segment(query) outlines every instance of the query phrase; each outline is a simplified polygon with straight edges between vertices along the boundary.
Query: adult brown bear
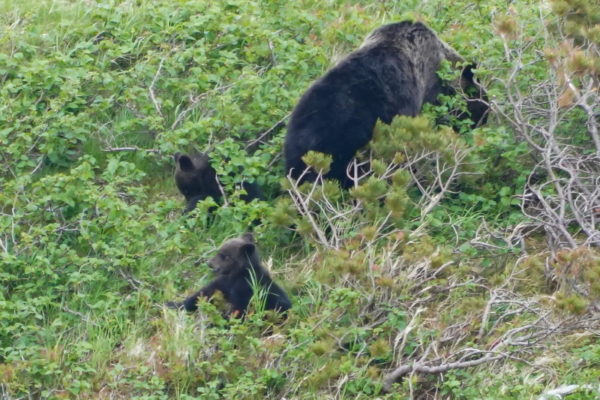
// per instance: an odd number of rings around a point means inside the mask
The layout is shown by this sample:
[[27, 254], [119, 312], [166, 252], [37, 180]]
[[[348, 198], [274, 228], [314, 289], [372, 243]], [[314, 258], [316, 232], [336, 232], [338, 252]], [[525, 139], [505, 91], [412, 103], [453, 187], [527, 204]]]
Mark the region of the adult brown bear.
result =
[[[357, 151], [370, 141], [377, 118], [389, 125], [396, 114], [414, 116], [420, 113], [424, 103], [436, 103], [438, 95], [454, 93], [451, 85], [441, 80], [436, 73], [442, 61], [447, 60], [454, 64], [464, 61], [455, 51], [437, 37], [435, 33], [422, 23], [404, 21], [383, 26], [373, 31], [366, 39], [359, 49], [351, 53], [319, 79], [305, 92], [291, 115], [284, 146], [284, 153], [287, 173], [296, 179], [313, 181], [316, 177], [313, 171], [304, 172], [307, 167], [301, 158], [310, 150], [332, 155], [333, 159], [330, 170], [324, 177], [336, 179], [346, 188], [351, 183], [346, 174], [347, 167]], [[459, 118], [470, 118], [476, 124], [483, 123], [488, 109], [484, 91], [475, 82], [471, 68], [467, 67], [463, 71], [459, 84], [466, 93], [471, 93], [467, 106], [470, 115], [462, 114]]]

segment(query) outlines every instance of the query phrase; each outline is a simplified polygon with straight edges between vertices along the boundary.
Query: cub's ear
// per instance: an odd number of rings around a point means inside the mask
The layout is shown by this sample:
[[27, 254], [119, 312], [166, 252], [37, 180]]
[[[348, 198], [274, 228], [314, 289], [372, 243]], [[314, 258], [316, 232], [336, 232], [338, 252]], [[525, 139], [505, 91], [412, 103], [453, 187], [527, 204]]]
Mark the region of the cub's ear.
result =
[[193, 171], [194, 169], [194, 165], [192, 160], [189, 156], [185, 155], [178, 155], [177, 161], [181, 170], [184, 171]]
[[210, 169], [210, 160], [207, 154], [205, 153], [200, 152], [196, 152], [193, 156], [194, 163], [195, 169], [199, 170], [203, 170]]
[[252, 243], [249, 242], [242, 245], [242, 250], [245, 254], [252, 255], [255, 250], [255, 245]]
[[241, 238], [245, 241], [249, 243], [254, 244], [255, 242], [254, 238], [252, 233], [248, 232], [246, 233], [244, 233]]

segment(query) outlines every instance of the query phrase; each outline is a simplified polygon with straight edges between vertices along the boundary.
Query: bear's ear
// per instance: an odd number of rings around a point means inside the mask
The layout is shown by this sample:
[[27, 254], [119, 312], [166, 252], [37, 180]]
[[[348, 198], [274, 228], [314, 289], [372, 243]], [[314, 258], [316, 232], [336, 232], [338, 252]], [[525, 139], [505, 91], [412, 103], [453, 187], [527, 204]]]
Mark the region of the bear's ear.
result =
[[199, 152], [194, 155], [194, 159], [196, 163], [196, 168], [199, 170], [203, 170], [210, 169], [210, 160], [207, 154], [205, 153]]
[[184, 171], [193, 171], [194, 169], [194, 165], [192, 160], [189, 156], [185, 155], [179, 155], [177, 161], [181, 170]]
[[245, 254], [250, 255], [254, 253], [255, 247], [254, 243], [249, 242], [242, 244], [242, 250]]
[[248, 243], [254, 244], [255, 242], [253, 235], [251, 232], [246, 232], [248, 233], [244, 233], [241, 238]]

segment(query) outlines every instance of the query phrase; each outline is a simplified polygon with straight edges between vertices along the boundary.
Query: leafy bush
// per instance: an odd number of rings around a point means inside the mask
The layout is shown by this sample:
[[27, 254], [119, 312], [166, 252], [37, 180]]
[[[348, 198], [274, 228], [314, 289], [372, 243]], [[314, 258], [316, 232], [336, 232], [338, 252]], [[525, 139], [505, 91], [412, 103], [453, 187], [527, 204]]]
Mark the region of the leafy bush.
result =
[[[513, 49], [522, 49], [523, 68], [513, 89], [526, 90], [553, 77], [540, 55], [546, 50], [538, 14], [550, 15], [549, 8], [536, 9], [527, 1], [449, 2], [296, 1], [121, 1], [77, 2], [10, 0], [0, 4], [0, 154], [4, 167], [0, 176], [0, 389], [6, 398], [261, 398], [313, 398], [527, 397], [566, 383], [590, 384], [598, 376], [597, 348], [592, 339], [597, 298], [597, 254], [585, 246], [548, 253], [539, 236], [511, 235], [527, 222], [516, 198], [536, 174], [535, 153], [516, 126], [502, 118], [518, 108], [506, 97]], [[286, 117], [306, 87], [380, 24], [409, 18], [424, 20], [468, 60], [473, 60], [497, 112], [484, 128], [452, 130], [432, 123], [462, 100], [449, 97], [417, 118], [398, 117], [391, 126], [378, 125], [373, 143], [358, 156], [356, 187], [344, 192], [334, 182], [298, 187], [282, 178], [281, 151]], [[243, 321], [223, 319], [220, 299], [199, 303], [199, 312], [190, 315], [166, 309], [161, 305], [196, 289], [211, 276], [203, 262], [226, 239], [240, 234], [252, 225], [266, 266], [291, 295], [294, 306], [285, 322], [256, 311]], [[173, 184], [171, 155], [177, 151], [208, 151], [229, 197], [222, 207], [207, 198], [190, 214], [182, 217], [183, 201]], [[547, 25], [550, 38], [564, 22], [575, 44], [596, 44], [596, 17], [590, 2], [552, 2], [558, 16]], [[575, 46], [574, 59], [554, 40], [547, 56], [573, 68], [574, 76], [595, 71], [595, 59]], [[573, 107], [556, 133], [580, 148], [591, 142], [581, 125], [585, 114]], [[239, 181], [257, 181], [266, 195], [266, 201], [240, 202]], [[470, 368], [451, 368], [431, 375], [425, 371], [467, 361]], [[516, 241], [532, 254], [517, 259]], [[325, 171], [326, 161], [316, 155], [310, 163]], [[577, 242], [583, 233], [570, 224], [567, 230]], [[512, 356], [476, 364], [500, 353]]]

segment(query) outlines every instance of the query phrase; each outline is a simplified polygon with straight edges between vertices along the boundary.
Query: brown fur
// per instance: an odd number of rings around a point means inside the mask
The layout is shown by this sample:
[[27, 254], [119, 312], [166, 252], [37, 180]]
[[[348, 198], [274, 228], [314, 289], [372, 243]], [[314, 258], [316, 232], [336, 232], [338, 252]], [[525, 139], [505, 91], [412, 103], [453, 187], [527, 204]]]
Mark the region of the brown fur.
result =
[[230, 315], [243, 316], [254, 293], [252, 281], [255, 282], [267, 292], [265, 309], [285, 312], [291, 307], [291, 303], [287, 295], [271, 278], [269, 274], [261, 264], [252, 233], [246, 233], [240, 237], [228, 240], [222, 245], [215, 256], [206, 263], [216, 272], [217, 276], [212, 282], [180, 303], [170, 302], [166, 305], [172, 308], [184, 308], [188, 311], [194, 311], [198, 308], [196, 304], [199, 297], [205, 297], [210, 298], [216, 290], [222, 292], [225, 299], [231, 306]]
[[197, 202], [211, 196], [216, 202], [221, 198], [222, 194], [219, 186], [215, 169], [210, 165], [210, 161], [208, 157], [205, 153], [200, 153], [190, 156], [183, 154], [177, 153], [173, 156], [176, 162], [175, 178], [176, 184], [179, 190], [185, 197], [187, 204], [186, 208], [184, 212], [188, 212], [194, 209]]
[[[179, 190], [184, 196], [187, 203], [184, 213], [192, 211], [198, 202], [210, 197], [219, 202], [223, 195], [216, 171], [211, 165], [208, 155], [204, 153], [199, 153], [192, 155], [188, 155], [177, 153], [173, 156], [176, 162], [175, 178], [176, 184]], [[254, 198], [258, 199], [262, 198], [260, 188], [254, 183], [243, 182], [241, 186], [247, 194], [239, 197], [244, 201], [251, 202]]]
[[[284, 144], [284, 153], [287, 173], [296, 179], [314, 181], [317, 174], [313, 171], [305, 171], [307, 167], [302, 158], [310, 150], [331, 155], [333, 159], [329, 171], [324, 177], [338, 180], [345, 188], [352, 185], [346, 174], [347, 167], [357, 151], [371, 140], [377, 119], [389, 124], [396, 115], [417, 116], [421, 111], [424, 103], [436, 103], [438, 95], [451, 93], [455, 90], [437, 76], [437, 72], [443, 59], [452, 63], [463, 62], [461, 57], [424, 24], [405, 21], [385, 25], [373, 31], [365, 40], [361, 47], [347, 56], [314, 83], [302, 96], [291, 115]], [[463, 89], [473, 93], [474, 99], [469, 99], [467, 107], [475, 124], [483, 122], [487, 108], [481, 91], [474, 81], [471, 68], [466, 68], [459, 83]], [[460, 114], [458, 118], [468, 118], [467, 114]]]

